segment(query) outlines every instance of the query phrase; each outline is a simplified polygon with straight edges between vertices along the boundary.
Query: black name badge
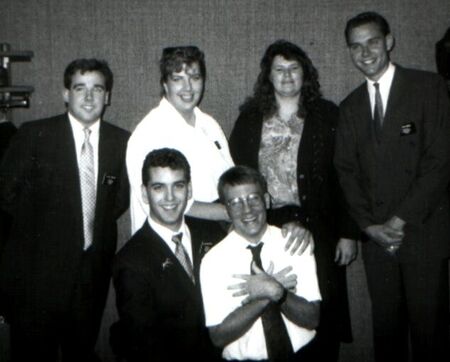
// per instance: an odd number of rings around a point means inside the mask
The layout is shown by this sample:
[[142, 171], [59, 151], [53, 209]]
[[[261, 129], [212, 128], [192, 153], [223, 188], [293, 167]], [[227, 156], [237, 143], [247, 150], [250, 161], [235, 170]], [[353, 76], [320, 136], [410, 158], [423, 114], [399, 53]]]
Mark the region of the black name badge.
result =
[[404, 124], [401, 126], [401, 130], [400, 135], [402, 136], [406, 136], [411, 135], [416, 133], [416, 127], [414, 123], [412, 122]]

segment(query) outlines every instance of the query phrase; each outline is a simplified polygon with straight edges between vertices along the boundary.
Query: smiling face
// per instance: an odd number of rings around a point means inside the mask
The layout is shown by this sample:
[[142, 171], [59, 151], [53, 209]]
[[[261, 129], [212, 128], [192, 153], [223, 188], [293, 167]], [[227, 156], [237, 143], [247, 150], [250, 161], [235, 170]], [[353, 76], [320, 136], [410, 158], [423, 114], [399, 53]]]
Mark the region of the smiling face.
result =
[[384, 35], [376, 23], [366, 23], [352, 29], [349, 34], [348, 41], [348, 45], [351, 58], [355, 66], [368, 78], [377, 82], [387, 69], [389, 65], [389, 53], [392, 49], [394, 41], [391, 34]]
[[104, 108], [108, 101], [109, 94], [106, 90], [104, 77], [99, 71], [87, 71], [83, 73], [77, 71], [72, 77], [71, 85], [69, 89], [64, 89], [63, 94], [64, 101], [67, 103], [69, 112], [79, 121], [85, 125], [88, 126], [100, 118]]
[[200, 101], [203, 90], [204, 80], [201, 74], [198, 62], [195, 62], [189, 65], [183, 64], [181, 71], [172, 73], [163, 84], [165, 95], [167, 99], [185, 119], [191, 119], [194, 109]]
[[146, 186], [142, 186], [143, 199], [147, 201], [150, 207], [150, 217], [156, 222], [176, 232], [181, 225], [188, 200], [192, 197], [191, 183], [186, 180], [186, 176], [184, 170], [175, 170], [168, 167], [151, 167], [149, 170], [149, 180]]
[[288, 60], [278, 54], [273, 60], [270, 73], [270, 79], [273, 85], [276, 96], [287, 97], [294, 97], [299, 95], [303, 82], [303, 71], [300, 63], [296, 60]]
[[225, 185], [223, 191], [223, 199], [235, 231], [251, 243], [256, 243], [260, 241], [267, 227], [266, 216], [266, 197], [262, 192], [260, 188], [257, 184], [242, 184], [238, 185]]

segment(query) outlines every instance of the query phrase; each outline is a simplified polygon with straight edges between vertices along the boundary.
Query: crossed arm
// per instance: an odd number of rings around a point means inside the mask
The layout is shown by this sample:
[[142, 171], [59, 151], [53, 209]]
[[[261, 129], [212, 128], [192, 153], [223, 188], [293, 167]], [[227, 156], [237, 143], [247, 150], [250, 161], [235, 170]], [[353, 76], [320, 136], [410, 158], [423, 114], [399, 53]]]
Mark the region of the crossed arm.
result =
[[278, 272], [273, 275], [273, 264], [268, 268], [267, 272], [262, 271], [253, 263], [252, 268], [254, 275], [243, 274], [235, 275], [235, 277], [243, 280], [243, 282], [229, 286], [228, 289], [235, 290], [233, 296], [245, 296], [242, 305], [229, 314], [220, 324], [209, 328], [211, 339], [215, 345], [222, 348], [239, 338], [249, 330], [255, 321], [259, 318], [270, 303], [279, 303], [281, 312], [290, 320], [299, 326], [309, 329], [313, 329], [317, 327], [319, 320], [319, 316], [320, 310], [318, 301], [309, 301], [294, 294], [297, 283], [297, 276], [294, 274], [288, 274], [292, 271], [292, 267], [287, 267]]

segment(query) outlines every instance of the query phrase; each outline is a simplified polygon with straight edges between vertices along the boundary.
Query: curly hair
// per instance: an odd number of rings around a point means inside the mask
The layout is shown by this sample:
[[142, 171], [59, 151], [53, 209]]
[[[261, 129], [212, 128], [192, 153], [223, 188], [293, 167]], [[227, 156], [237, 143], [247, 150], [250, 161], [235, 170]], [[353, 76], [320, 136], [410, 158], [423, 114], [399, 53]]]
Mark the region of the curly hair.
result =
[[307, 54], [298, 46], [288, 41], [280, 39], [273, 43], [267, 48], [263, 57], [260, 63], [261, 70], [255, 83], [253, 96], [249, 97], [240, 108], [241, 111], [250, 106], [257, 107], [264, 117], [272, 117], [277, 111], [278, 107], [275, 96], [274, 88], [270, 78], [271, 69], [274, 58], [279, 55], [288, 60], [294, 60], [298, 61], [303, 71], [303, 79], [299, 101], [298, 114], [299, 117], [305, 117], [309, 109], [310, 104], [321, 97], [320, 86], [318, 79], [318, 73]]

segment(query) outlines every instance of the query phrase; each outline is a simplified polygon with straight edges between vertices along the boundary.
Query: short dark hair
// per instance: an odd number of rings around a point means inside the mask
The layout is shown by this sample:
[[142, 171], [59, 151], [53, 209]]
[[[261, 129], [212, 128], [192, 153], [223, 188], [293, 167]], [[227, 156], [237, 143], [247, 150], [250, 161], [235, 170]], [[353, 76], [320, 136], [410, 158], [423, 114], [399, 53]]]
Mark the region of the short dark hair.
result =
[[64, 85], [66, 89], [70, 89], [72, 81], [74, 74], [79, 71], [82, 75], [86, 72], [92, 72], [96, 71], [101, 73], [103, 75], [105, 82], [106, 91], [109, 92], [112, 90], [113, 82], [113, 74], [106, 61], [93, 58], [87, 59], [83, 58], [81, 59], [77, 59], [71, 62], [66, 68], [64, 74]]
[[150, 168], [163, 167], [161, 168], [167, 167], [173, 170], [182, 170], [187, 182], [190, 182], [191, 178], [190, 170], [190, 166], [185, 156], [179, 151], [174, 149], [168, 148], [162, 148], [160, 149], [156, 149], [147, 154], [143, 164], [142, 171], [142, 181], [145, 186], [147, 186], [150, 178], [149, 172]]
[[226, 186], [235, 186], [247, 184], [254, 184], [258, 186], [264, 195], [267, 191], [267, 183], [265, 179], [259, 172], [254, 169], [247, 166], [234, 166], [223, 173], [219, 179], [218, 186], [218, 191], [221, 202], [225, 204], [226, 200], [225, 201], [224, 191]]
[[176, 47], [167, 47], [163, 49], [162, 55], [159, 63], [160, 67], [160, 84], [162, 88], [162, 92], [164, 93], [163, 85], [171, 74], [175, 72], [181, 72], [184, 63], [189, 66], [198, 62], [200, 73], [203, 79], [206, 79], [206, 69], [204, 53], [196, 46], [178, 46]]
[[351, 31], [355, 28], [365, 24], [372, 23], [378, 26], [379, 29], [385, 37], [390, 33], [390, 27], [387, 21], [383, 16], [378, 13], [374, 12], [363, 12], [348, 20], [346, 25], [345, 32], [345, 36], [347, 44], [349, 43], [349, 36]]

